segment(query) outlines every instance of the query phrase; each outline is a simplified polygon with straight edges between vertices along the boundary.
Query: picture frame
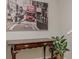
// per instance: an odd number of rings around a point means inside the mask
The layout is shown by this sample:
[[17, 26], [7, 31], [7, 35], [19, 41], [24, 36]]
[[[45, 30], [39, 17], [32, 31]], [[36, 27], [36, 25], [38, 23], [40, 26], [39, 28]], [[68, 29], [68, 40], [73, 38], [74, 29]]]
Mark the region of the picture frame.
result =
[[48, 3], [39, 1], [29, 0], [7, 0], [7, 13], [6, 11], [7, 15], [6, 19], [7, 21], [6, 26], [6, 30], [9, 31], [35, 31], [48, 30]]

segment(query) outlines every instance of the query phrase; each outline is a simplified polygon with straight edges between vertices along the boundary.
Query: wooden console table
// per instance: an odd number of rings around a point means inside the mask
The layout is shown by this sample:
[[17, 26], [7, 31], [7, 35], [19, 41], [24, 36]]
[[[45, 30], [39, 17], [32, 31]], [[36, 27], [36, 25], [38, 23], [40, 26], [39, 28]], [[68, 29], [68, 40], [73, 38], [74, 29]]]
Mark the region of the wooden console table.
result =
[[[7, 40], [7, 44], [10, 45], [11, 45], [11, 49], [12, 59], [16, 59], [16, 55], [21, 49], [32, 48], [43, 47], [44, 51], [44, 59], [47, 59], [45, 58], [46, 56], [46, 46], [47, 46], [51, 45], [52, 41], [51, 39], [47, 38], [42, 38], [40, 39], [28, 39], [16, 40]], [[52, 58], [51, 57], [51, 59], [52, 59]]]

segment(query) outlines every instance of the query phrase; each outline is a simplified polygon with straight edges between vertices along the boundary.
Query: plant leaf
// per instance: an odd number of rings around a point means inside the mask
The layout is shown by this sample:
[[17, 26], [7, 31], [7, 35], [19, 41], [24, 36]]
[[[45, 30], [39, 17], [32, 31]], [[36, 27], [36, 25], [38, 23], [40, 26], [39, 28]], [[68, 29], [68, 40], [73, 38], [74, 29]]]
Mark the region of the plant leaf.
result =
[[64, 36], [65, 35], [61, 36], [61, 39], [65, 38], [64, 37]]
[[68, 39], [62, 39], [61, 42], [62, 43], [66, 41]]
[[59, 41], [59, 37], [57, 36], [56, 35], [56, 40]]
[[53, 36], [50, 38], [55, 39], [57, 39]]
[[65, 50], [67, 51], [71, 51], [70, 50], [66, 48]]
[[64, 42], [63, 47], [65, 50], [67, 46], [67, 42]]

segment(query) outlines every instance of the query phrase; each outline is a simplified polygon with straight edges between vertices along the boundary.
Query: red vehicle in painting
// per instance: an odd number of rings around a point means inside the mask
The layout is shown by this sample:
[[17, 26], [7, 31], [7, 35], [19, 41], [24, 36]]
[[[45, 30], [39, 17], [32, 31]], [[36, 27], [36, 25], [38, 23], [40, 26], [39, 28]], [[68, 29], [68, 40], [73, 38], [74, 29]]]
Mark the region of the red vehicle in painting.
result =
[[34, 22], [35, 20], [35, 18], [33, 16], [27, 15], [25, 16], [24, 16], [26, 21]]
[[35, 7], [33, 5], [29, 5], [27, 6], [26, 15], [24, 16], [26, 21], [34, 22], [35, 20]]

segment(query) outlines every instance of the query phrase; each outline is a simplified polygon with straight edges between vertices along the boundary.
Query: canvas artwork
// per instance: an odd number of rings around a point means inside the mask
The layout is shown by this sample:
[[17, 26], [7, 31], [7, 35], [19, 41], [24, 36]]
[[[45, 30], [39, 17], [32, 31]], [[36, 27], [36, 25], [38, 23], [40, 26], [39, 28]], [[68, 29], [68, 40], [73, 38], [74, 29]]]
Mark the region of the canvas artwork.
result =
[[37, 31], [44, 30], [48, 30], [48, 3], [38, 1], [30, 0], [8, 0], [7, 3], [7, 13], [6, 11], [7, 15], [6, 19], [7, 17], [6, 21], [7, 20], [6, 26], [6, 30], [9, 31]]

